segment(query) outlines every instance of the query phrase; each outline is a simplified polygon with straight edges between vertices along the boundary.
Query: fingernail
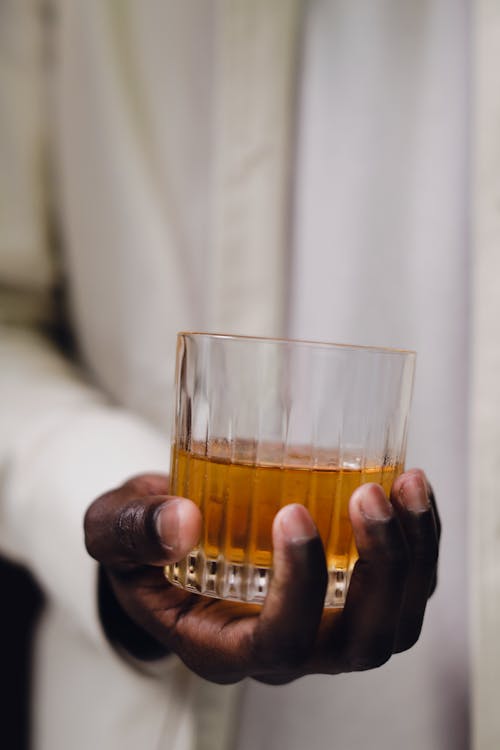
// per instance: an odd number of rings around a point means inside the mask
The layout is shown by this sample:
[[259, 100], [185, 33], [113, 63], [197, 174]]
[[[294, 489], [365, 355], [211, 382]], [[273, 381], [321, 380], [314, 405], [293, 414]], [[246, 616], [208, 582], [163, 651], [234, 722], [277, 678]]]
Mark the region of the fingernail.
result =
[[179, 545], [179, 532], [181, 521], [182, 505], [184, 501], [182, 498], [173, 498], [161, 506], [156, 518], [156, 527], [158, 535], [163, 547], [170, 552], [174, 551]]
[[429, 493], [427, 483], [420, 472], [410, 472], [405, 478], [399, 491], [399, 495], [401, 502], [407, 510], [418, 513], [427, 511], [430, 507]]
[[368, 519], [378, 521], [386, 521], [393, 517], [393, 509], [382, 488], [374, 485], [365, 485], [358, 488], [354, 494], [358, 502], [359, 508], [362, 514]]
[[298, 504], [291, 504], [284, 507], [280, 512], [279, 522], [283, 532], [291, 543], [299, 543], [307, 541], [317, 536], [317, 530], [309, 514], [303, 505]]

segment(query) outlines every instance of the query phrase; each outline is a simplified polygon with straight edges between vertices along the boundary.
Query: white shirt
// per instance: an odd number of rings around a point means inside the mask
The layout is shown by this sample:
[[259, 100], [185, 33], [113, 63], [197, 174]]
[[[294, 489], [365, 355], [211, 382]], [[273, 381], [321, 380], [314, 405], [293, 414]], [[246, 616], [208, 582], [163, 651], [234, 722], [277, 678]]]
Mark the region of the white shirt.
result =
[[[35, 734], [38, 749], [167, 747], [181, 750], [193, 746], [198, 683], [175, 659], [157, 667], [164, 677], [139, 673], [112, 653], [101, 635], [95, 610], [95, 570], [81, 543], [81, 518], [91, 499], [140, 470], [166, 470], [175, 332], [181, 328], [206, 328], [268, 334], [287, 328], [290, 335], [417, 348], [419, 355], [409, 460], [426, 468], [436, 488], [444, 521], [442, 581], [418, 647], [373, 673], [335, 678], [308, 678], [281, 690], [248, 685], [238, 744], [242, 748], [356, 747], [465, 748], [467, 682], [463, 590], [467, 299], [465, 119], [466, 5], [440, 0], [432, 4], [308, 2], [301, 58], [297, 55], [299, 18], [296, 3], [117, 3], [69, 0], [59, 5], [53, 34], [51, 146], [66, 281], [70, 292], [72, 319], [90, 388], [37, 333], [6, 328], [0, 341], [2, 414], [1, 495], [2, 547], [37, 572], [51, 602], [40, 630], [36, 662]], [[14, 291], [4, 309], [27, 321], [43, 317], [54, 275], [36, 169], [44, 112], [33, 97], [41, 86], [36, 50], [41, 38], [36, 15], [12, 2], [5, 5], [13, 53], [0, 70], [12, 107], [2, 113], [14, 149], [4, 146], [17, 179], [0, 181], [10, 204], [0, 241], [0, 275]], [[301, 60], [299, 99], [285, 91]], [[294, 163], [293, 212], [288, 203], [287, 163]], [[290, 294], [287, 323], [284, 318], [286, 289]], [[293, 243], [293, 266], [285, 261]], [[293, 111], [299, 125], [294, 140]]]
[[242, 750], [298, 750], [331, 746], [346, 750], [370, 747], [378, 749], [468, 750], [468, 641], [466, 608], [468, 572], [466, 566], [467, 430], [469, 367], [469, 296], [470, 266], [468, 188], [468, 24], [467, 3], [442, 0], [430, 4], [381, 2], [354, 3], [319, 0], [309, 5], [303, 60], [295, 191], [294, 259], [289, 334], [298, 337], [414, 348], [418, 353], [407, 465], [424, 467], [435, 489], [443, 522], [438, 589], [430, 602], [420, 641], [410, 652], [394, 657], [383, 669], [334, 679], [309, 677], [279, 691], [251, 686], [245, 703]]

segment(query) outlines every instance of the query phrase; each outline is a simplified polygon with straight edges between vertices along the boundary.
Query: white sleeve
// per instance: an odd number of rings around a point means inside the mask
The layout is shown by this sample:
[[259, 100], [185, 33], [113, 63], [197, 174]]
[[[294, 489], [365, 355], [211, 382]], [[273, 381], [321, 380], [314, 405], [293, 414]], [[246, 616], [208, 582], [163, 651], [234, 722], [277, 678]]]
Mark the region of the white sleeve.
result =
[[28, 567], [39, 581], [46, 595], [64, 609], [77, 625], [99, 640], [103, 641], [97, 613], [96, 580], [97, 565], [86, 553], [83, 538], [83, 517], [87, 507], [93, 499], [137, 473], [152, 471], [168, 472], [169, 452], [167, 437], [133, 415], [108, 403], [102, 394], [85, 384], [77, 370], [42, 334], [16, 327], [0, 326], [0, 550]]
[[48, 241], [48, 183], [44, 168], [47, 157], [46, 88], [50, 71], [45, 48], [52, 32], [40, 0], [3, 0], [0, 4], [0, 218], [0, 551], [27, 566], [39, 581], [47, 597], [65, 610], [82, 628], [104, 642], [97, 616], [96, 565], [86, 553], [83, 542], [83, 515], [91, 500], [134, 474], [148, 470], [168, 471], [168, 439], [134, 416], [111, 405], [102, 394], [85, 383], [81, 374], [41, 331], [58, 321], [53, 298], [61, 276]]

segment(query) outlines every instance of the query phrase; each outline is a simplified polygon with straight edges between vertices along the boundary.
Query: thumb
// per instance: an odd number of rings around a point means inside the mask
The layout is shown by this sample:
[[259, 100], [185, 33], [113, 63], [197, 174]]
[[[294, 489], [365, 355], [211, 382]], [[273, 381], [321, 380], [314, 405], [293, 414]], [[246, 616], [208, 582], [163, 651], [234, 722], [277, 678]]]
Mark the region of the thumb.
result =
[[115, 568], [145, 565], [155, 565], [160, 566], [180, 560], [195, 546], [199, 539], [201, 527], [201, 515], [196, 505], [188, 499], [163, 495], [151, 495], [144, 497], [131, 497], [126, 487], [102, 496], [92, 503], [86, 514], [84, 523], [86, 548], [90, 555], [104, 565]]

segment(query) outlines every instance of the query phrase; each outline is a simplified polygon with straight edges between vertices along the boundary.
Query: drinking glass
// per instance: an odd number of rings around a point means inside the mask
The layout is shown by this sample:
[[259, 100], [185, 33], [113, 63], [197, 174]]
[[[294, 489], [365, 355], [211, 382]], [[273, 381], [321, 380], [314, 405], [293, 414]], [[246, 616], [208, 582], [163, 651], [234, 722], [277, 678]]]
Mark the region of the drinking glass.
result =
[[170, 582], [191, 591], [223, 599], [261, 603], [266, 595], [272, 573], [272, 520], [280, 508], [289, 503], [301, 503], [308, 508], [324, 544], [328, 573], [325, 607], [342, 607], [357, 554], [348, 513], [349, 497], [361, 483], [376, 482], [389, 494], [394, 479], [403, 471], [416, 354], [410, 351], [294, 340], [197, 333], [179, 333], [177, 345], [175, 418], [171, 457], [171, 494], [192, 499], [202, 511], [202, 529], [199, 544], [180, 562], [166, 566], [165, 575]]

